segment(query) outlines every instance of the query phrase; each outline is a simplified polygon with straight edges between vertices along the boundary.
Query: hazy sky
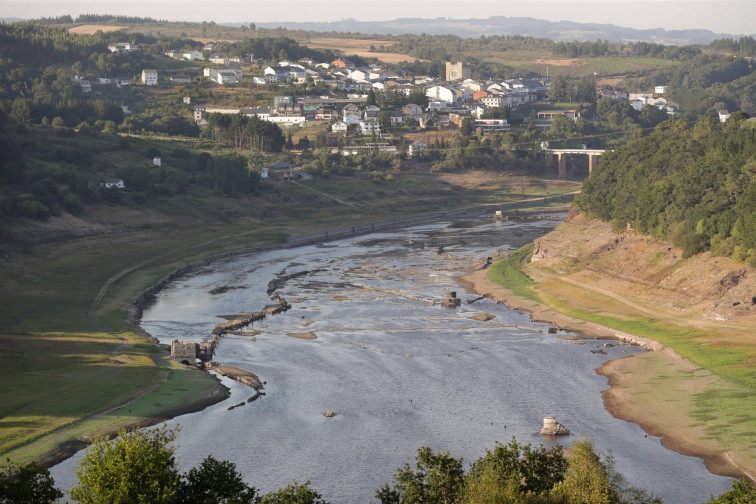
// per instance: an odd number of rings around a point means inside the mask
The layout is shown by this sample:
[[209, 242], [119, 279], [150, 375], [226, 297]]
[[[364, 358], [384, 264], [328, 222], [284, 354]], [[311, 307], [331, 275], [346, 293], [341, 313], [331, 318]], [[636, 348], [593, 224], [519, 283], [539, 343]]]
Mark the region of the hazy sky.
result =
[[328, 0], [321, 1], [287, 0], [155, 0], [83, 0], [0, 0], [0, 17], [20, 17], [25, 18], [66, 14], [77, 15], [81, 13], [105, 13], [144, 16], [170, 20], [231, 22], [308, 21], [334, 21], [346, 18], [368, 21], [393, 19], [401, 17], [447, 18], [486, 18], [490, 16], [524, 16], [555, 21], [564, 20], [583, 22], [607, 23], [633, 28], [708, 29], [718, 33], [741, 34], [756, 34], [756, 0], [691, 1], [687, 0], [637, 1], [587, 0], [480, 0], [472, 2], [444, 0]]

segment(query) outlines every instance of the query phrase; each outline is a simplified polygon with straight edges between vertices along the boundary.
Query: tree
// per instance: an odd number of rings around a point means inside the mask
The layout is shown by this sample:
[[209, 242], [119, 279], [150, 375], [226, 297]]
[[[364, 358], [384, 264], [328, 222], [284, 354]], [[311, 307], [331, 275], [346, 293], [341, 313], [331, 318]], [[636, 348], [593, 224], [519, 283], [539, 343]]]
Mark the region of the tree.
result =
[[389, 112], [385, 111], [381, 111], [378, 115], [378, 122], [382, 131], [388, 130], [391, 125], [391, 120]]
[[23, 465], [14, 464], [8, 459], [6, 464], [0, 466], [0, 504], [34, 504], [51, 503], [64, 496], [63, 492], [55, 488], [53, 479], [50, 474], [48, 469], [38, 466], [34, 462]]
[[596, 86], [596, 81], [594, 75], [589, 75], [581, 78], [577, 86], [576, 97], [579, 102], [591, 105], [596, 103], [597, 99]]
[[475, 123], [472, 118], [464, 118], [461, 124], [459, 131], [461, 135], [466, 136], [470, 136], [474, 131], [474, 127]]
[[573, 454], [563, 480], [554, 489], [555, 493], [571, 504], [612, 504], [617, 500], [610, 483], [609, 478], [601, 461], [599, 455], [595, 452], [593, 443], [588, 440], [579, 440], [573, 446]]
[[522, 493], [546, 494], [558, 483], [563, 480], [568, 465], [561, 446], [557, 445], [549, 449], [542, 446], [535, 448], [528, 444], [520, 446], [514, 438], [508, 445], [497, 443], [493, 451], [486, 450], [486, 455], [475, 462], [470, 471], [471, 476], [480, 475], [492, 466], [499, 478], [499, 483], [507, 487], [511, 479], [517, 482], [517, 488]]
[[247, 485], [238, 472], [234, 463], [226, 461], [219, 461], [210, 455], [204, 459], [199, 467], [190, 469], [182, 478], [179, 490], [177, 502], [181, 504], [256, 504], [260, 501], [255, 488]]
[[717, 498], [713, 498], [704, 504], [751, 504], [756, 502], [756, 484], [744, 478], [734, 482], [732, 488]]
[[88, 449], [77, 469], [78, 485], [71, 489], [72, 501], [87, 504], [109, 503], [114, 504], [149, 503], [169, 503], [174, 501], [179, 487], [179, 476], [174, 455], [175, 448], [169, 445], [176, 439], [177, 429], [170, 429], [164, 424], [161, 428], [150, 430], [138, 429], [129, 431], [123, 428], [113, 442], [100, 437]]
[[376, 96], [374, 90], [371, 88], [368, 92], [366, 100], [366, 106], [375, 105], [376, 105]]
[[569, 99], [571, 92], [570, 94], [571, 83], [567, 77], [562, 75], [557, 75], [552, 79], [550, 87], [550, 100], [556, 102], [565, 102]]
[[446, 452], [435, 454], [429, 447], [423, 447], [418, 449], [414, 471], [408, 463], [397, 471], [394, 477], [394, 488], [385, 485], [376, 492], [376, 497], [381, 499], [382, 504], [398, 503], [405, 504], [421, 504], [425, 503], [448, 504], [456, 503], [462, 490], [464, 473], [461, 459], [455, 459]]
[[295, 482], [282, 489], [275, 492], [271, 492], [264, 495], [260, 502], [262, 504], [329, 504], [324, 501], [319, 493], [309, 488], [309, 480], [303, 484], [298, 484]]

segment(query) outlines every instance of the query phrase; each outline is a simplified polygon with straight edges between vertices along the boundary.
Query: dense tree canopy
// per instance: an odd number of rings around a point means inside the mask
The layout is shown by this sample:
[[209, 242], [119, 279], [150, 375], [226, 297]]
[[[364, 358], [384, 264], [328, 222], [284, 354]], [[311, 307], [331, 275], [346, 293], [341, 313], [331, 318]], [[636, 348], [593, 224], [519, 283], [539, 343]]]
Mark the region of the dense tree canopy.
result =
[[723, 126], [704, 116], [692, 127], [682, 120], [664, 122], [653, 132], [605, 156], [593, 177], [586, 181], [578, 201], [580, 208], [605, 220], [613, 220], [619, 229], [631, 224], [637, 231], [669, 239], [683, 247], [686, 256], [710, 249], [716, 253], [742, 260], [756, 260], [756, 166], [756, 133], [742, 116], [735, 114]]

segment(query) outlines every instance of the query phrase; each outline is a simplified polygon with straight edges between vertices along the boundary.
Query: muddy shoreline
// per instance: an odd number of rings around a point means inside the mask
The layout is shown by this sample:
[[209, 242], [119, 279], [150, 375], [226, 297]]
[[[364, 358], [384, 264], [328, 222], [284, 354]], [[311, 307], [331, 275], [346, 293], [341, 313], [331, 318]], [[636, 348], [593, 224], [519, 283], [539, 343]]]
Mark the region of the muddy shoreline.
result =
[[[635, 405], [625, 390], [633, 386], [633, 370], [637, 371], [643, 367], [642, 353], [610, 361], [596, 369], [597, 374], [607, 377], [609, 388], [603, 391], [602, 396], [605, 408], [613, 417], [639, 425], [650, 436], [659, 437], [663, 446], [673, 451], [702, 459], [707, 469], [714, 474], [736, 478], [747, 477], [753, 479], [753, 475], [736, 463], [726, 452], [713, 454], [699, 447], [694, 439], [690, 439], [677, 425], [651, 421], [645, 417], [643, 408]], [[463, 276], [460, 280], [465, 283], [476, 293], [488, 297], [513, 309], [529, 312], [533, 321], [550, 323], [559, 328], [580, 333], [590, 338], [601, 339], [613, 339], [640, 346], [658, 355], [663, 354], [671, 362], [684, 364], [684, 360], [671, 349], [653, 340], [637, 336], [597, 324], [570, 317], [554, 311], [543, 305], [529, 299], [514, 295], [510, 290], [488, 279], [486, 270], [479, 270]], [[618, 389], [620, 382], [626, 389]]]

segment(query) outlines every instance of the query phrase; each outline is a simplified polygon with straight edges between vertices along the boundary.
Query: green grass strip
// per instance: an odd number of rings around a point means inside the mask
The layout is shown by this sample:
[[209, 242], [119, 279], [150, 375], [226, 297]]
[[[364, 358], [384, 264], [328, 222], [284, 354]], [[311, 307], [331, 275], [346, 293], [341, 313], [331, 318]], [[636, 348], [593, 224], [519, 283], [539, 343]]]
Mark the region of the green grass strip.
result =
[[530, 262], [530, 258], [533, 250], [533, 243], [530, 243], [511, 253], [509, 257], [503, 259], [493, 264], [488, 271], [488, 278], [492, 281], [508, 288], [516, 295], [530, 299], [537, 302], [542, 302], [537, 293], [530, 288], [535, 283], [532, 279], [522, 272], [522, 266]]

